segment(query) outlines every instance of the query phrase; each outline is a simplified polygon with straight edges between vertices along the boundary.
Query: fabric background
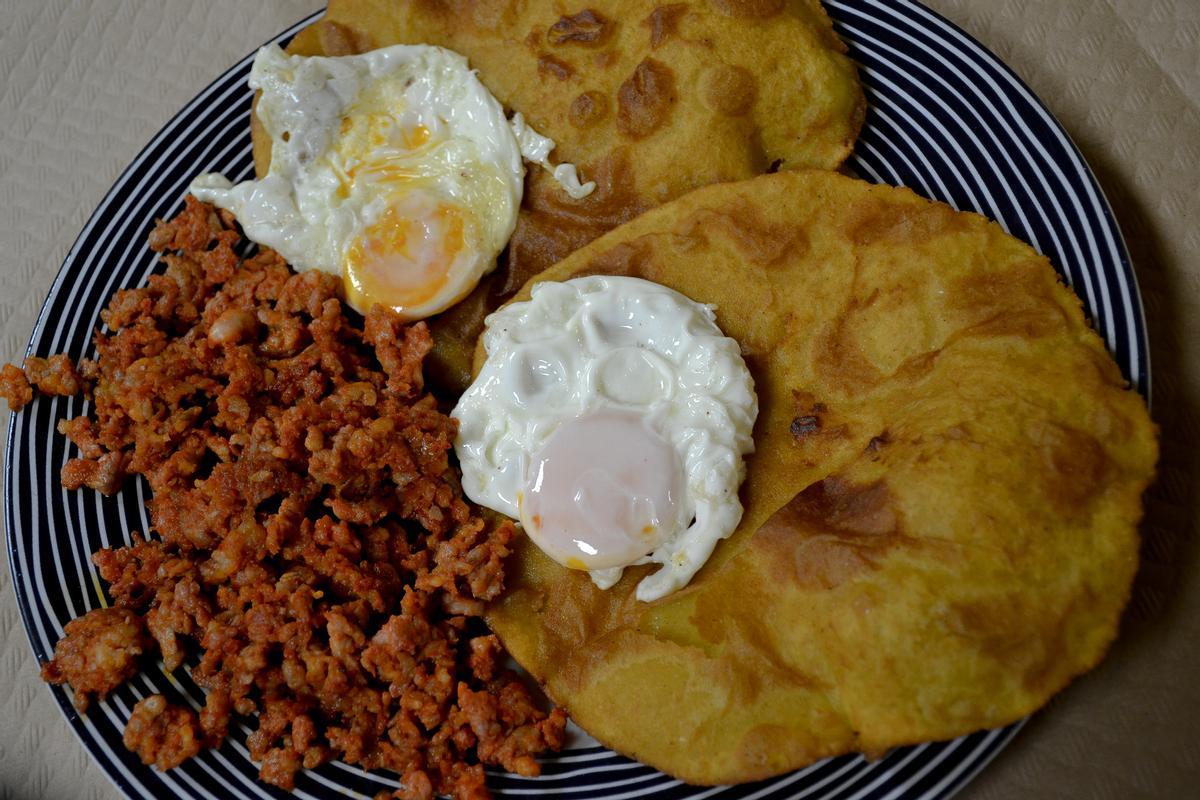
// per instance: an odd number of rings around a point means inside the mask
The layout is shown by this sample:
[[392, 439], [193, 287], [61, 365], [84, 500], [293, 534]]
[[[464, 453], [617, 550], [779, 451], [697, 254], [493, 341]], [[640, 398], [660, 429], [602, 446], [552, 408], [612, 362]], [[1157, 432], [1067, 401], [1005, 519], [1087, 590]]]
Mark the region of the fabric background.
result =
[[[1200, 151], [1200, 1], [1185, 0], [926, 0], [927, 4], [973, 34], [1016, 70], [1062, 121], [1098, 175], [1132, 250], [1148, 316], [1153, 370], [1154, 415], [1164, 434], [1160, 478], [1148, 495], [1142, 565], [1119, 639], [1106, 661], [1041, 711], [961, 796], [969, 800], [1008, 798], [1194, 798], [1200, 783], [1200, 557], [1197, 546], [1200, 422]], [[262, 41], [321, 6], [316, 0], [0, 0], [0, 362], [19, 359], [41, 303], [72, 241], [111, 183], [151, 136], [202, 87]], [[42, 685], [18, 615], [6, 563], [0, 570], [0, 798], [109, 800], [119, 795], [77, 742]]]

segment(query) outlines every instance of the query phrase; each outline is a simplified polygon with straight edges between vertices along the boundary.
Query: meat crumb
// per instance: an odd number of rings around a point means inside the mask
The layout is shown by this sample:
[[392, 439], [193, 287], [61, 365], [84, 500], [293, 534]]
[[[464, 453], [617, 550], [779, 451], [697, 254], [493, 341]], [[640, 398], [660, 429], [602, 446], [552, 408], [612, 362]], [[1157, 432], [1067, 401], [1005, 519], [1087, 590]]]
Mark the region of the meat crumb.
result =
[[74, 364], [67, 355], [59, 354], [46, 359], [35, 357], [26, 358], [24, 365], [24, 372], [29, 382], [43, 394], [65, 396], [77, 394], [82, 390], [82, 383]]
[[151, 765], [160, 770], [166, 770], [178, 766], [201, 750], [200, 734], [196, 715], [192, 710], [168, 703], [164, 696], [155, 694], [143, 699], [135, 705], [123, 736], [123, 741], [127, 749], [137, 754], [144, 764]]
[[64, 637], [56, 644], [54, 658], [41, 667], [42, 679], [53, 684], [69, 684], [74, 693], [74, 703], [81, 712], [86, 711], [93, 697], [104, 697], [123, 682], [137, 673], [139, 657], [151, 647], [142, 618], [128, 609], [118, 607], [96, 609], [66, 624]]
[[5, 364], [0, 369], [0, 397], [6, 401], [12, 412], [20, 412], [33, 398], [33, 389], [24, 372], [12, 364]]

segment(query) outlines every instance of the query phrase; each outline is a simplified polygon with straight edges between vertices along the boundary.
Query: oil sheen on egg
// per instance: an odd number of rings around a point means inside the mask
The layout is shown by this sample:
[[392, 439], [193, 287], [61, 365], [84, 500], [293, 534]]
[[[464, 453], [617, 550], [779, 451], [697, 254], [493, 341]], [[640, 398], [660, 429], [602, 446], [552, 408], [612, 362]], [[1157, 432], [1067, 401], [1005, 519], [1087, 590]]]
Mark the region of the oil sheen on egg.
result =
[[565, 566], [588, 571], [596, 584], [607, 589], [618, 581], [625, 566], [648, 563], [663, 565], [638, 583], [637, 599], [656, 600], [686, 585], [705, 562], [718, 542], [732, 533], [743, 515], [737, 490], [745, 476], [744, 456], [753, 450], [752, 432], [758, 409], [753, 383], [736, 341], [722, 334], [712, 309], [666, 287], [637, 278], [592, 276], [535, 285], [529, 301], [511, 304], [488, 316], [482, 340], [487, 357], [477, 378], [451, 414], [460, 422], [455, 447], [462, 467], [464, 492], [474, 502], [520, 520], [527, 534], [547, 555]]
[[189, 188], [196, 197], [233, 212], [249, 239], [277, 250], [297, 271], [316, 269], [342, 276], [347, 303], [362, 313], [378, 302], [412, 321], [440, 312], [465, 296], [494, 265], [514, 229], [523, 190], [524, 167], [522, 155], [553, 170], [564, 190], [575, 198], [588, 194], [594, 185], [581, 185], [572, 165], [551, 166], [547, 157], [554, 144], [528, 127], [517, 114], [512, 121], [470, 69], [465, 58], [441, 47], [400, 45], [339, 58], [289, 56], [273, 44], [258, 51], [248, 85], [261, 92], [256, 112], [273, 145], [268, 176], [234, 185], [221, 175], [200, 175]]

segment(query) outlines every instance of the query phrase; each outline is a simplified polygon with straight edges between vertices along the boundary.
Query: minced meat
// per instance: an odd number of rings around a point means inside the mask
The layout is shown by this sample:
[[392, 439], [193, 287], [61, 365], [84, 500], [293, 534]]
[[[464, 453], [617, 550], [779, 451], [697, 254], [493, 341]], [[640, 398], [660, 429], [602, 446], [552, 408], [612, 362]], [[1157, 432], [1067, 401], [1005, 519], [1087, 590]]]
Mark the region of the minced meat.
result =
[[167, 266], [142, 288], [118, 291], [101, 317], [111, 332], [95, 335], [97, 359], [74, 365], [62, 357], [27, 360], [25, 372], [0, 372], [0, 392], [16, 409], [26, 401], [29, 382], [50, 393], [89, 392], [94, 415], [59, 423], [81, 452], [61, 471], [64, 485], [114, 493], [128, 475], [143, 475], [151, 489], [151, 535], [94, 556], [115, 607], [73, 621], [43, 674], [49, 681], [71, 683], [80, 708], [134, 674], [143, 648], [159, 652], [168, 670], [192, 663], [192, 677], [208, 694], [199, 715], [155, 695], [137, 704], [125, 743], [145, 761], [164, 769], [224, 740], [233, 714], [258, 715], [247, 745], [266, 782], [290, 790], [298, 770], [336, 759], [404, 776], [399, 798], [424, 800], [439, 792], [462, 798], [488, 798], [483, 763], [528, 775], [538, 774], [537, 754], [562, 747], [566, 714], [545, 710], [504, 662], [500, 646], [478, 617], [503, 588], [503, 561], [515, 531], [510, 522], [488, 523], [464, 500], [448, 455], [457, 428], [423, 387], [422, 362], [432, 343], [425, 324], [406, 324], [379, 306], [362, 319], [345, 310], [337, 278], [320, 272], [295, 273], [271, 250], [239, 258], [241, 239], [231, 216], [189, 197], [181, 215], [157, 225], [149, 240]]

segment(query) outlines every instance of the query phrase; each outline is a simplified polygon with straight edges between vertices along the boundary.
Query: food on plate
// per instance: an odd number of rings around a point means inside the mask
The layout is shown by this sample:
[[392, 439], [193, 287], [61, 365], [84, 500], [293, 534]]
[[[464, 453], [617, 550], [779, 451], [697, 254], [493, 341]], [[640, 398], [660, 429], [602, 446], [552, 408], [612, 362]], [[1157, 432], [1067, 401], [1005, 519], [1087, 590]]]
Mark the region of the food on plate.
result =
[[[62, 486], [114, 493], [134, 474], [149, 482], [151, 531], [93, 557], [111, 603], [68, 624], [42, 677], [69, 686], [81, 711], [157, 657], [207, 691], [200, 712], [156, 694], [137, 699], [123, 741], [144, 763], [166, 770], [225, 740], [236, 715], [255, 717], [246, 745], [266, 782], [291, 791], [299, 771], [335, 760], [400, 774], [402, 800], [488, 798], [484, 764], [536, 776], [539, 755], [563, 747], [567, 710], [599, 741], [693, 784], [763, 779], [832, 755], [955, 736], [1021, 718], [1098, 661], [1114, 636], [1136, 566], [1140, 498], [1158, 455], [1154, 425], [1046, 259], [980, 216], [831, 173], [851, 151], [864, 106], [854, 69], [817, 0], [715, 0], [708, 4], [608, 0], [577, 9], [560, 3], [333, 0], [326, 16], [281, 49], [263, 48], [253, 66], [255, 182], [200, 175], [182, 213], [150, 235], [167, 269], [111, 299], [92, 361], [56, 356], [0, 367], [0, 395], [17, 411], [39, 393], [88, 396], [93, 414], [58, 423], [80, 453], [61, 469]], [[506, 664], [504, 646], [561, 707], [548, 711]], [[429, 363], [445, 394], [425, 391]]]
[[[324, 18], [294, 37], [288, 52], [311, 55], [346, 55], [398, 43], [439, 45], [463, 54], [495, 97], [557, 143], [556, 159], [577, 164], [584, 179], [597, 182], [596, 192], [578, 201], [565, 193], [548, 173], [532, 171], [513, 238], [498, 270], [461, 303], [431, 322], [436, 344], [428, 365], [439, 384], [460, 393], [470, 381], [471, 354], [485, 315], [533, 276], [600, 234], [700, 185], [746, 178], [778, 168], [836, 168], [851, 153], [866, 107], [855, 69], [818, 0], [720, 0], [686, 3], [651, 0], [603, 0], [576, 5], [529, 0], [510, 3], [382, 0], [331, 0]], [[254, 124], [256, 166], [261, 177], [271, 159], [271, 140]]]
[[53, 393], [84, 390], [93, 412], [58, 424], [81, 452], [62, 469], [62, 485], [114, 493], [131, 474], [149, 482], [151, 534], [94, 556], [110, 604], [69, 623], [42, 675], [52, 683], [70, 683], [81, 711], [160, 656], [168, 673], [191, 663], [190, 678], [207, 692], [200, 713], [157, 694], [139, 700], [125, 732], [125, 744], [145, 762], [164, 770], [223, 742], [239, 716], [255, 729], [245, 742], [265, 781], [290, 791], [299, 770], [335, 760], [399, 773], [404, 800], [450, 794], [459, 799], [488, 797], [483, 763], [530, 776], [539, 772], [536, 756], [563, 744], [565, 714], [545, 711], [505, 663], [504, 652], [479, 619], [484, 605], [502, 590], [513, 524], [485, 522], [463, 499], [449, 457], [456, 426], [424, 389], [421, 363], [432, 345], [425, 323], [409, 325], [378, 305], [361, 322], [343, 312], [338, 278], [317, 270], [294, 274], [278, 254], [266, 248], [243, 260], [232, 216], [190, 198], [180, 216], [156, 226], [149, 240], [167, 266], [142, 288], [117, 291], [101, 318], [108, 330], [96, 334], [96, 360], [27, 359], [25, 372], [6, 368], [0, 390], [19, 405], [33, 383]]
[[60, 354], [47, 359], [35, 357], [26, 358], [22, 369], [8, 363], [0, 367], [0, 397], [7, 401], [12, 411], [19, 411], [32, 400], [34, 386], [41, 394], [67, 396], [78, 393], [81, 385], [79, 376], [69, 358]]
[[463, 394], [451, 415], [460, 423], [456, 444], [468, 499], [520, 521], [529, 538], [559, 564], [586, 571], [602, 589], [616, 583], [626, 565], [646, 563], [663, 565], [637, 587], [638, 600], [655, 600], [686, 585], [720, 540], [732, 533], [743, 513], [737, 492], [745, 473], [743, 455], [753, 450], [752, 428], [758, 411], [752, 381], [737, 344], [715, 325], [713, 310], [661, 285], [634, 278], [593, 276], [534, 285], [529, 300], [509, 305], [489, 316], [481, 342], [487, 356], [472, 386]]
[[80, 711], [86, 711], [93, 697], [106, 696], [139, 671], [139, 658], [153, 647], [142, 617], [124, 607], [99, 608], [82, 617], [73, 620], [64, 627], [64, 636], [57, 647], [55, 659], [43, 666], [42, 675], [47, 681], [58, 684], [68, 683], [73, 691], [73, 702]]
[[[346, 303], [365, 315], [375, 303], [391, 309], [405, 320], [422, 319], [443, 310], [465, 296], [494, 265], [514, 229], [524, 181], [523, 155], [547, 165], [553, 143], [527, 127], [519, 116], [511, 122], [458, 54], [436, 47], [399, 45], [341, 58], [289, 56], [272, 44], [257, 52], [248, 83], [259, 92], [257, 115], [272, 144], [273, 159], [265, 177], [233, 185], [221, 175], [199, 175], [190, 189], [197, 198], [233, 212], [249, 240], [273, 248], [298, 271], [321, 270], [342, 278]], [[561, 165], [552, 173], [573, 197], [586, 197], [595, 184], [582, 185], [571, 165]]]
[[715, 309], [720, 328], [740, 343], [758, 394], [759, 415], [742, 491], [743, 521], [686, 587], [651, 604], [635, 599], [648, 567], [631, 566], [616, 586], [602, 591], [580, 571], [564, 569], [526, 540], [515, 540], [505, 593], [488, 607], [487, 619], [512, 655], [583, 728], [605, 744], [688, 782], [712, 784], [764, 778], [833, 755], [946, 738], [1018, 720], [1099, 661], [1112, 639], [1136, 568], [1141, 494], [1152, 476], [1158, 445], [1148, 414], [1046, 259], [984, 218], [920, 198], [906, 189], [871, 185], [832, 173], [802, 170], [700, 189], [612, 231], [544, 273], [515, 297], [522, 302], [539, 283], [588, 276], [629, 276], [657, 282]]

